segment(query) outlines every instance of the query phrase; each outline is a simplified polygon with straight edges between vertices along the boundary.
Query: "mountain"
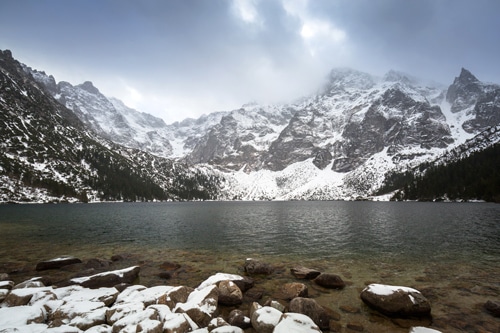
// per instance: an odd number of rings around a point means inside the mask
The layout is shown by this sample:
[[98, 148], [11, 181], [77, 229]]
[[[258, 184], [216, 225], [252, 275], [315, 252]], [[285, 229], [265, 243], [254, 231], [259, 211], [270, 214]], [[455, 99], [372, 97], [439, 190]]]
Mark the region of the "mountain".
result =
[[[0, 158], [0, 201], [56, 201], [155, 200], [216, 199], [218, 188], [212, 185], [220, 181], [205, 168], [191, 168], [181, 163], [155, 156], [137, 149], [126, 148], [110, 141], [92, 131], [104, 126], [99, 123], [90, 129], [75, 113], [53, 97], [54, 87], [43, 85], [36, 81], [29, 71], [13, 58], [10, 51], [0, 51], [0, 140], [2, 148]], [[86, 92], [97, 96], [99, 91], [87, 83], [77, 88], [84, 97]], [[89, 111], [91, 107], [82, 103], [79, 108]], [[66, 89], [56, 86], [57, 90]], [[150, 119], [147, 115], [143, 119]]]
[[[163, 120], [129, 108], [118, 100], [104, 96], [90, 81], [74, 86], [66, 82], [58, 82], [51, 76], [23, 65], [24, 74], [35, 79], [36, 83], [54, 103], [59, 103], [84, 132], [134, 165], [134, 170], [141, 170], [148, 179], [177, 198], [196, 198], [258, 200], [287, 200], [310, 199], [322, 200], [366, 198], [386, 187], [391, 175], [414, 170], [425, 163], [435, 163], [449, 152], [471, 145], [485, 149], [495, 144], [497, 139], [493, 136], [489, 142], [474, 139], [500, 123], [500, 86], [480, 81], [464, 68], [449, 86], [426, 82], [402, 72], [390, 71], [381, 77], [346, 68], [335, 69], [330, 72], [323, 88], [314, 95], [302, 97], [293, 103], [278, 105], [247, 104], [236, 110], [212, 112], [195, 119], [189, 119], [166, 125]], [[172, 180], [179, 176], [183, 185]]]

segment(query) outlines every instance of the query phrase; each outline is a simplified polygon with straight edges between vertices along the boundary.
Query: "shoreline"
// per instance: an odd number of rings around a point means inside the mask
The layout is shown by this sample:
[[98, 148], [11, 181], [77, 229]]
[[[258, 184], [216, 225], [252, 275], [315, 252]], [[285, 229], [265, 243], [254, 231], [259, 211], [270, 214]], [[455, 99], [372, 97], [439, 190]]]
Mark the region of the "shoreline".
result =
[[[415, 271], [408, 271], [412, 266], [402, 267], [395, 263], [383, 262], [370, 264], [354, 260], [318, 259], [303, 260], [299, 262], [285, 256], [260, 256], [259, 259], [276, 267], [272, 274], [253, 276], [256, 290], [262, 292], [262, 296], [258, 301], [261, 305], [270, 300], [284, 301], [280, 298], [279, 292], [285, 283], [303, 282], [309, 287], [309, 297], [316, 300], [320, 305], [328, 307], [341, 315], [339, 322], [345, 331], [347, 324], [356, 322], [366, 331], [373, 332], [382, 325], [394, 332], [408, 332], [408, 325], [419, 325], [423, 323], [427, 326], [445, 332], [455, 329], [467, 329], [471, 332], [479, 332], [479, 328], [493, 332], [490, 328], [498, 324], [499, 319], [492, 316], [483, 309], [484, 303], [495, 298], [500, 291], [496, 279], [497, 267], [478, 269], [474, 263], [454, 267], [454, 276], [451, 280], [449, 268], [434, 263], [424, 267], [414, 267]], [[133, 283], [150, 288], [157, 286], [184, 286], [193, 288], [210, 276], [219, 273], [246, 275], [244, 268], [245, 257], [198, 251], [170, 250], [163, 253], [116, 253], [110, 257], [102, 253], [101, 258], [91, 257], [82, 257], [82, 263], [55, 270], [38, 272], [34, 268], [34, 261], [14, 264], [10, 267], [14, 269], [8, 276], [19, 283], [37, 276], [42, 276], [51, 285], [68, 278], [137, 265], [141, 268], [139, 279]], [[412, 320], [392, 318], [380, 314], [366, 306], [360, 299], [359, 294], [369, 283], [385, 283], [395, 285], [403, 285], [418, 289], [428, 298], [432, 305], [432, 320]], [[338, 274], [347, 283], [343, 290], [331, 290], [320, 287], [309, 281], [299, 281], [290, 273], [290, 269], [297, 264], [327, 272]], [[0, 262], [0, 274], [7, 268], [5, 262]], [[251, 304], [239, 305], [239, 308], [246, 311]], [[463, 317], [468, 318], [466, 323], [456, 320]], [[101, 263], [104, 267], [96, 267], [97, 263]]]

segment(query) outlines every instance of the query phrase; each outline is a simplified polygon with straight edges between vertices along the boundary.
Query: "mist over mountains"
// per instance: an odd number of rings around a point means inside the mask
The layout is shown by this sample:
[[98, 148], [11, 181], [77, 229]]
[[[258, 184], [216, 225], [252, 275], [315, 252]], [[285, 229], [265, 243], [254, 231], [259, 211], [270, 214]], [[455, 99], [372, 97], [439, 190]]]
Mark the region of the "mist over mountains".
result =
[[453, 151], [463, 151], [454, 155], [453, 160], [463, 159], [470, 150], [480, 151], [498, 144], [498, 127], [500, 123], [500, 85], [482, 82], [464, 68], [448, 87], [424, 82], [404, 73], [392, 71], [381, 77], [345, 68], [332, 70], [323, 89], [313, 96], [297, 96], [297, 102], [280, 105], [247, 104], [236, 110], [210, 113], [199, 118], [168, 124], [159, 118], [130, 108], [117, 99], [106, 97], [90, 81], [77, 85], [56, 81], [54, 77], [17, 62], [8, 50], [0, 53], [0, 103], [2, 122], [1, 201], [28, 201], [179, 200], [207, 199], [220, 200], [322, 200], [368, 198], [385, 186], [387, 175], [412, 170], [423, 163], [432, 163]]

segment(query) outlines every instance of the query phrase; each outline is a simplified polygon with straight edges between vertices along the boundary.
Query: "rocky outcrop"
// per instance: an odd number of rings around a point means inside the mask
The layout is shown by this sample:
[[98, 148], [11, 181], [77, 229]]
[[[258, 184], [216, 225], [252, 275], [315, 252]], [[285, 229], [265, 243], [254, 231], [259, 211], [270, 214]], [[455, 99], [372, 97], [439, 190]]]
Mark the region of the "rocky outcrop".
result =
[[417, 316], [417, 317], [430, 315], [431, 309], [429, 301], [417, 290], [409, 287], [385, 285], [379, 284], [371, 284], [362, 290], [360, 297], [366, 304], [385, 314], [393, 316]]

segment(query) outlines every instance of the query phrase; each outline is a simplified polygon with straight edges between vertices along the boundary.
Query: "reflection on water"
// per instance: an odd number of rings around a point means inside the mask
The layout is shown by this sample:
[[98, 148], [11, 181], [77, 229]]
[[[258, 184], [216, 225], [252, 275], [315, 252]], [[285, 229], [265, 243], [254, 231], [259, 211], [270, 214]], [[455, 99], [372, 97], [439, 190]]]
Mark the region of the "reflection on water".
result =
[[379, 317], [360, 303], [359, 293], [366, 283], [375, 282], [410, 286], [423, 290], [432, 303], [434, 327], [450, 332], [457, 331], [477, 332], [495, 330], [496, 320], [481, 309], [487, 299], [498, 299], [500, 267], [500, 205], [486, 204], [339, 202], [207, 202], [203, 203], [145, 203], [73, 205], [0, 205], [0, 270], [29, 264], [33, 266], [37, 261], [67, 254], [83, 258], [108, 258], [117, 253], [131, 253], [135, 259], [129, 264], [141, 264], [141, 284], [152, 285], [166, 282], [158, 277], [158, 267], [164, 260], [181, 263], [190, 274], [175, 277], [167, 283], [195, 286], [209, 275], [219, 271], [240, 274], [245, 257], [257, 256], [283, 269], [272, 278], [259, 281], [261, 287], [269, 291], [270, 298], [282, 283], [293, 281], [288, 269], [298, 264], [341, 275], [349, 284], [342, 292], [321, 290], [309, 283], [311, 297], [339, 312], [342, 305], [361, 309], [356, 313], [342, 313], [342, 324], [359, 321], [369, 332], [405, 332], [409, 330]]

